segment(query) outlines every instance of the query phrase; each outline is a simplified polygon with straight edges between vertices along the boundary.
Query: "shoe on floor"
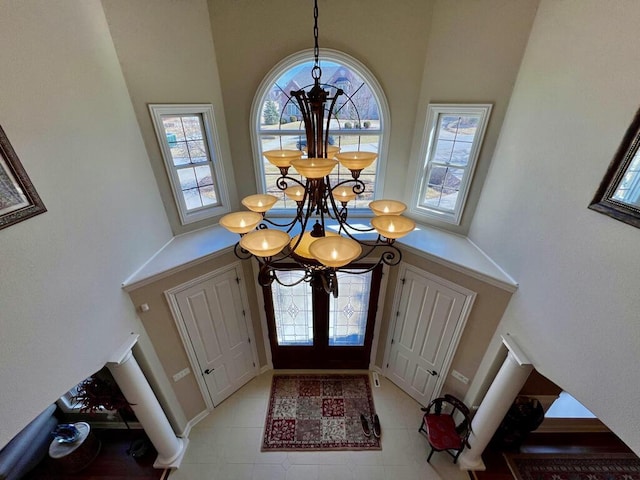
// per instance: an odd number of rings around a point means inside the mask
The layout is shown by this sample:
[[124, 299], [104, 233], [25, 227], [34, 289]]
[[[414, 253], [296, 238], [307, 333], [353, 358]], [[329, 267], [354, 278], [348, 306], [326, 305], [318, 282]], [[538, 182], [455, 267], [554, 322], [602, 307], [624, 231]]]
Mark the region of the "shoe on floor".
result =
[[360, 419], [362, 426], [363, 432], [366, 437], [370, 437], [371, 435], [371, 429], [370, 429], [368, 421], [364, 414], [360, 414]]
[[374, 414], [372, 418], [373, 429], [373, 433], [376, 438], [380, 438], [381, 434], [381, 427], [378, 415]]

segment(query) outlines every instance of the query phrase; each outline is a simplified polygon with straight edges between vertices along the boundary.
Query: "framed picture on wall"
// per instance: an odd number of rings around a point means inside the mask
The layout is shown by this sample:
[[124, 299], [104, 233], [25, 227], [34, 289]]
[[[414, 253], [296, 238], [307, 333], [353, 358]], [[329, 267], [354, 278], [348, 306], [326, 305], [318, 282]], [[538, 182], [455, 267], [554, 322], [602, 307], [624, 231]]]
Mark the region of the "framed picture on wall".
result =
[[35, 189], [1, 126], [0, 127], [0, 230], [39, 214], [46, 212], [46, 208]]

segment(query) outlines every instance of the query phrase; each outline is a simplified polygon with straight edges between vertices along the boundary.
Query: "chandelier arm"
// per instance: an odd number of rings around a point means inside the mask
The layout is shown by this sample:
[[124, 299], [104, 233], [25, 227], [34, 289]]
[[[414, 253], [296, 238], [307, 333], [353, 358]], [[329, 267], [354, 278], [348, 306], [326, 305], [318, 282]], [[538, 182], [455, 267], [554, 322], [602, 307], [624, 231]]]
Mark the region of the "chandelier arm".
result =
[[258, 259], [260, 264], [260, 268], [257, 279], [259, 285], [263, 287], [267, 287], [271, 285], [273, 281], [273, 277], [271, 274], [271, 268], [267, 262], [263, 263]]
[[366, 185], [361, 180], [357, 179], [349, 178], [351, 179], [344, 180], [338, 183], [331, 189], [332, 193], [337, 187], [352, 183], [354, 184], [352, 189], [355, 194], [358, 195], [362, 194], [366, 190]]
[[295, 98], [298, 104], [305, 127], [305, 134], [307, 141], [307, 151], [310, 152], [310, 148], [309, 141], [313, 136], [313, 132], [311, 114], [311, 107], [309, 103], [309, 100], [305, 91], [302, 89], [297, 91], [291, 91], [291, 95]]
[[370, 249], [367, 255], [362, 255], [356, 260], [353, 262], [357, 262], [363, 259], [376, 248], [383, 247], [387, 247], [391, 249], [383, 252], [377, 262], [372, 266], [366, 269], [350, 270], [341, 268], [337, 270], [343, 273], [356, 274], [363, 274], [371, 271], [381, 264], [385, 264], [389, 266], [396, 266], [402, 261], [402, 253], [396, 246], [390, 245], [374, 245], [372, 249]]
[[[308, 195], [308, 189], [311, 189], [309, 180], [307, 180], [307, 184], [305, 187], [305, 193], [303, 199], [300, 203], [296, 216], [293, 220], [292, 227], [288, 230], [288, 234], [292, 229], [296, 222], [300, 222], [300, 233], [297, 240], [293, 246], [289, 244], [290, 252], [288, 256], [289, 257], [293, 258], [294, 251], [295, 251], [301, 242], [311, 215], [311, 204], [312, 200], [310, 195]], [[307, 199], [309, 204], [306, 211], [305, 211], [303, 207]]]
[[[363, 182], [357, 179], [349, 179], [338, 183], [333, 188], [329, 185], [327, 196], [330, 200], [330, 202], [333, 212], [332, 216], [330, 212], [330, 217], [338, 220], [341, 226], [340, 230], [342, 231], [342, 226], [345, 225], [353, 228], [347, 223], [348, 209], [345, 205], [340, 208], [337, 206], [333, 192], [337, 187], [348, 184], [354, 183], [352, 190], [356, 195], [363, 193], [366, 187]], [[354, 228], [355, 230], [368, 232], [373, 230], [365, 230]]]
[[[347, 227], [351, 230], [352, 230], [363, 233], [369, 233], [375, 231], [374, 227], [368, 228], [359, 228], [352, 225], [346, 221], [346, 216], [345, 219], [342, 223], [345, 227]], [[345, 231], [351, 238], [355, 239], [353, 236], [349, 235], [349, 233]]]
[[[334, 220], [338, 220], [339, 223], [341, 223], [341, 217], [336, 205], [335, 200], [333, 197], [334, 186], [332, 189], [329, 176], [327, 174], [325, 181], [325, 186], [323, 194], [323, 199], [324, 207], [325, 211], [329, 217]], [[331, 206], [331, 208], [328, 207]]]
[[[276, 227], [289, 227], [291, 228], [287, 229], [287, 234], [295, 224], [297, 219], [294, 217], [289, 223], [281, 224], [275, 222], [265, 217], [263, 217], [263, 222], [267, 222], [267, 223]], [[263, 223], [262, 223], [257, 227], [260, 229], [268, 229], [268, 226]]]
[[321, 204], [319, 209], [320, 217], [320, 223], [324, 232], [326, 232], [325, 217], [325, 213], [329, 213], [327, 206], [326, 196], [328, 191], [330, 191], [329, 176], [327, 175], [324, 180], [322, 184], [323, 190], [321, 197]]
[[280, 271], [290, 270], [290, 268], [271, 268], [271, 275], [272, 279], [282, 286], [287, 287], [292, 287], [297, 285], [303, 282], [309, 282], [311, 278], [311, 272], [306, 270], [304, 272], [304, 276], [292, 283], [285, 283], [278, 278], [277, 272]]
[[[340, 182], [332, 188], [329, 181], [329, 177], [327, 176], [326, 194], [326, 198], [330, 201], [328, 202], [331, 206], [331, 210], [333, 211], [333, 216], [327, 207], [327, 210], [330, 217], [338, 220], [340, 227], [339, 231], [342, 231], [344, 222], [346, 219], [346, 207], [345, 207], [341, 210], [338, 208], [333, 195], [333, 192], [337, 186], [341, 185], [346, 182]], [[342, 211], [343, 210], [345, 214], [343, 217]]]
[[304, 233], [305, 233], [307, 224], [310, 217], [308, 214], [304, 216], [297, 216], [293, 221], [300, 221], [301, 226], [301, 230], [297, 240], [293, 246], [289, 245], [290, 251], [288, 257], [292, 257], [294, 252], [302, 241]]
[[234, 253], [236, 257], [242, 260], [247, 260], [254, 256], [248, 251], [241, 247], [240, 242], [237, 242], [234, 246]]
[[276, 184], [277, 188], [282, 191], [286, 190], [287, 189], [289, 185], [286, 181], [290, 181], [295, 183], [299, 185], [300, 187], [305, 188], [305, 184], [293, 177], [291, 177], [287, 175], [283, 175], [277, 178]]
[[331, 98], [331, 103], [327, 114], [326, 125], [326, 131], [324, 132], [323, 145], [323, 157], [327, 158], [327, 150], [330, 128], [330, 123], [333, 111], [338, 98], [340, 96], [344, 94], [344, 92], [341, 88], [337, 88], [335, 96]]

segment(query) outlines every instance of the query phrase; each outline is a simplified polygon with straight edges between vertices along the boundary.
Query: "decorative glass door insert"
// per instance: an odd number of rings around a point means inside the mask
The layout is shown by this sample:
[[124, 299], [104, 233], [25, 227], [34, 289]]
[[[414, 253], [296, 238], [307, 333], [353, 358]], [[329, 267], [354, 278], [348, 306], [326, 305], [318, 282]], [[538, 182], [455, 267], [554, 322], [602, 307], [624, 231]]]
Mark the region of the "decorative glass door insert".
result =
[[[292, 287], [285, 287], [274, 281], [272, 288], [274, 314], [275, 318], [277, 342], [279, 346], [296, 346], [313, 345], [313, 316], [311, 287], [305, 281]], [[304, 273], [296, 270], [284, 271], [279, 275], [283, 282], [287, 284], [295, 283]]]
[[372, 273], [360, 274], [352, 274], [339, 271], [337, 275], [340, 292], [339, 298], [330, 297], [329, 320], [329, 346], [364, 346], [369, 306]]

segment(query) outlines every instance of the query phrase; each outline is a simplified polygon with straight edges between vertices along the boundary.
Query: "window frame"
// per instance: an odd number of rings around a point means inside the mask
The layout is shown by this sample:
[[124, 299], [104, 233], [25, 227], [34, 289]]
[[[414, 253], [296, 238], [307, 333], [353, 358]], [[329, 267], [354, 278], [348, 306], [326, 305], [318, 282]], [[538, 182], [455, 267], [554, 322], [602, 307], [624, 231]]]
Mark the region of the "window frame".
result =
[[[230, 212], [228, 191], [225, 177], [219, 138], [217, 132], [213, 104], [148, 104], [155, 132], [169, 180], [175, 204], [177, 208], [181, 224], [185, 225]], [[195, 114], [201, 116], [205, 143], [207, 150], [208, 161], [200, 165], [208, 164], [211, 169], [213, 184], [218, 201], [216, 204], [204, 206], [188, 211], [183, 195], [178, 174], [179, 167], [176, 167], [173, 163], [170, 147], [161, 117], [168, 115], [178, 116]]]
[[[383, 194], [388, 154], [388, 147], [391, 128], [390, 113], [386, 97], [379, 82], [368, 68], [358, 60], [342, 52], [331, 49], [321, 49], [320, 54], [320, 68], [323, 61], [339, 63], [353, 70], [364, 80], [374, 96], [378, 104], [378, 111], [380, 118], [380, 127], [375, 131], [379, 136], [379, 145], [376, 169], [376, 179], [373, 200], [383, 198]], [[313, 49], [306, 49], [286, 57], [274, 66], [265, 76], [259, 86], [252, 102], [250, 120], [250, 131], [256, 180], [256, 188], [258, 193], [267, 193], [261, 142], [260, 121], [264, 101], [267, 94], [276, 80], [282, 76], [284, 72], [308, 61], [313, 61], [314, 55]], [[357, 217], [370, 217], [373, 213], [367, 208], [355, 208], [349, 207], [350, 218]], [[290, 216], [295, 207], [283, 209], [272, 209], [268, 213], [273, 216]], [[342, 129], [341, 131], [347, 134], [359, 133], [364, 136], [367, 131]]]
[[[489, 104], [448, 104], [430, 103], [427, 108], [423, 137], [419, 157], [419, 164], [413, 193], [411, 213], [431, 219], [435, 219], [451, 224], [460, 225], [462, 217], [482, 146], [493, 105]], [[436, 134], [438, 130], [438, 125], [441, 115], [470, 115], [468, 114], [479, 115], [480, 117], [474, 140], [472, 144], [468, 162], [466, 166], [451, 164], [454, 168], [459, 168], [465, 170], [459, 189], [455, 207], [453, 212], [435, 207], [425, 205], [422, 201], [429, 177], [437, 144]]]

